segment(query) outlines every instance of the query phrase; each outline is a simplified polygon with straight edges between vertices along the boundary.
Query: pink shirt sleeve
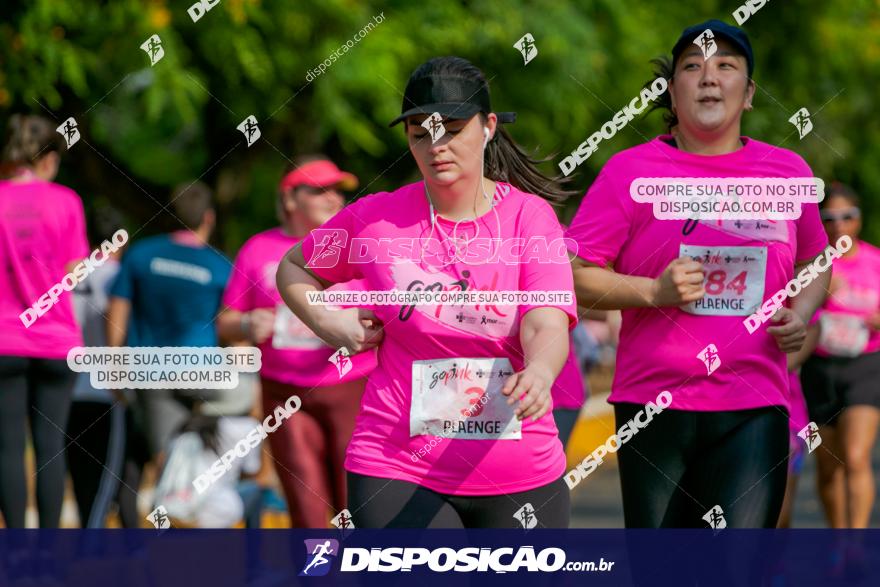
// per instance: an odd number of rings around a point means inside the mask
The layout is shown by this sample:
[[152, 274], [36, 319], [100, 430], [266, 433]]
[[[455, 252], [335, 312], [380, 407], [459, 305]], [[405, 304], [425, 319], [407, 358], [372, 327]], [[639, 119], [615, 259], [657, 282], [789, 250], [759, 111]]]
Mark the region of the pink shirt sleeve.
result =
[[795, 258], [796, 262], [811, 260], [824, 250], [828, 243], [827, 234], [824, 229], [817, 204], [803, 204], [801, 217], [796, 221], [797, 239], [797, 248]]
[[519, 287], [521, 291], [559, 291], [572, 292], [572, 304], [566, 304], [549, 302], [518, 306], [521, 318], [526, 312], [539, 307], [556, 307], [564, 311], [569, 319], [569, 330], [573, 329], [577, 323], [576, 304], [573, 293], [574, 287], [571, 267], [565, 252], [551, 244], [562, 240], [563, 232], [551, 205], [535, 196], [526, 202], [523, 218], [522, 238], [526, 244], [532, 239], [543, 238], [548, 245], [548, 254], [552, 255], [558, 251], [558, 258], [543, 258], [537, 255], [527, 256], [520, 268]]
[[241, 312], [251, 311], [255, 306], [253, 291], [253, 282], [258, 280], [262, 277], [253, 273], [250, 258], [250, 248], [247, 242], [241, 249], [235, 259], [232, 271], [223, 295], [223, 305]]
[[633, 214], [634, 203], [628, 194], [628, 186], [617, 186], [612, 180], [612, 173], [608, 171], [610, 161], [602, 170], [585, 195], [574, 218], [565, 236], [576, 241], [577, 249], [569, 251], [585, 260], [601, 267], [614, 263], [624, 243], [629, 237]]
[[364, 208], [365, 199], [361, 199], [344, 208], [322, 226], [312, 231], [301, 241], [303, 258], [305, 258], [307, 267], [316, 275], [332, 283], [340, 283], [363, 278], [359, 264], [349, 262], [349, 254], [353, 239], [358, 235], [363, 224], [358, 218], [358, 212]]

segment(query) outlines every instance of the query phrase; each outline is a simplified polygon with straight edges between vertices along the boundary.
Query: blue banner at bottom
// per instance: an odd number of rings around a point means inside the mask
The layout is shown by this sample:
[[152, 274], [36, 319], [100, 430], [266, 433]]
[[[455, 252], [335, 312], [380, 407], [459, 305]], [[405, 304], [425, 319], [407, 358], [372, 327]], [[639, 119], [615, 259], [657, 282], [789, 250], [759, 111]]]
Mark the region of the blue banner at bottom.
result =
[[880, 585], [880, 530], [850, 531], [814, 530], [458, 530], [170, 530], [0, 530], [0, 585], [43, 585], [157, 587], [336, 585], [449, 585], [518, 585], [527, 582], [532, 587], [547, 585], [679, 585], [735, 586]]

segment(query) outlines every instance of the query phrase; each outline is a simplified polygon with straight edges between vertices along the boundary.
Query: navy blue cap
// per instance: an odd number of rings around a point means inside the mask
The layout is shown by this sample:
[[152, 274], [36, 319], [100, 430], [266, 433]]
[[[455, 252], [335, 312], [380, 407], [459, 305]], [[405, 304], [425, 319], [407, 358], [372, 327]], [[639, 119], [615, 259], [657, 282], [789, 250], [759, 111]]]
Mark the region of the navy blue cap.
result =
[[680, 55], [690, 44], [707, 29], [711, 30], [714, 35], [725, 39], [734, 45], [746, 58], [748, 67], [748, 74], [751, 79], [754, 69], [754, 58], [752, 48], [747, 33], [740, 28], [716, 19], [711, 19], [699, 24], [691, 26], [685, 29], [672, 49], [673, 65], [677, 62]]

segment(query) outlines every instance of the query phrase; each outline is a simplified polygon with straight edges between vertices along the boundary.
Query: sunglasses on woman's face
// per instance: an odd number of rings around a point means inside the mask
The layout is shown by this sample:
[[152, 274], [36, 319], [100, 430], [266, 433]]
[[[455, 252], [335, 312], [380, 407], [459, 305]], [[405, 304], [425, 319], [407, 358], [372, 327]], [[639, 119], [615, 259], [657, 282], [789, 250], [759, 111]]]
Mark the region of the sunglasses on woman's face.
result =
[[850, 221], [860, 217], [860, 212], [859, 208], [850, 208], [850, 209], [838, 211], [824, 210], [820, 212], [821, 218], [823, 222], [846, 221]]

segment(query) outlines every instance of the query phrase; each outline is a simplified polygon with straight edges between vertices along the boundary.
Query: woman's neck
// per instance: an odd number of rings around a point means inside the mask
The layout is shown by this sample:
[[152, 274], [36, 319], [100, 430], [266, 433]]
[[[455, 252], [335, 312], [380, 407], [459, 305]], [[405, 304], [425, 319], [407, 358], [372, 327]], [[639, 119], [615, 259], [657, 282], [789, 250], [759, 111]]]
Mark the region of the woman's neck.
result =
[[732, 153], [742, 148], [744, 144], [740, 137], [739, 125], [733, 125], [731, 129], [720, 134], [704, 135], [688, 131], [680, 127], [674, 136], [679, 150], [700, 155], [719, 155]]
[[297, 238], [302, 238], [320, 225], [313, 226], [297, 216], [293, 214], [287, 214], [284, 221], [281, 225], [282, 232], [286, 235]]
[[40, 178], [37, 173], [33, 170], [29, 168], [25, 167], [19, 167], [11, 174], [10, 179], [12, 181], [22, 182], [33, 181], [39, 180]]
[[[479, 217], [491, 210], [496, 184], [493, 180], [482, 178], [482, 188], [480, 182], [467, 182], [463, 180], [444, 186], [433, 185], [426, 181], [425, 186], [427, 195], [437, 213], [447, 219], [455, 221]], [[484, 197], [484, 193], [489, 195], [489, 199]]]

